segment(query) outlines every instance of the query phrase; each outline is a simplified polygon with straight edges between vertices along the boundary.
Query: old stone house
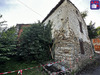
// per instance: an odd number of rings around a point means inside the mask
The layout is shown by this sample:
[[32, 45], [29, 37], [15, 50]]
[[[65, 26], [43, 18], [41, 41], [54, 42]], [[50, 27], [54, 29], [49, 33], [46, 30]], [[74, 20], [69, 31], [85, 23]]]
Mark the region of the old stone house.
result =
[[55, 56], [54, 54], [55, 60], [65, 60], [66, 64], [70, 69], [75, 70], [73, 69], [78, 69], [79, 67], [80, 66], [81, 66], [87, 62], [88, 59], [89, 61], [89, 57], [93, 55], [93, 53], [90, 40], [88, 36], [88, 33], [86, 24], [79, 11], [75, 5], [69, 0], [60, 0], [60, 1], [50, 12], [44, 19], [42, 22], [46, 24], [50, 21], [51, 23], [52, 21], [52, 38], [56, 40], [54, 41], [55, 47]]

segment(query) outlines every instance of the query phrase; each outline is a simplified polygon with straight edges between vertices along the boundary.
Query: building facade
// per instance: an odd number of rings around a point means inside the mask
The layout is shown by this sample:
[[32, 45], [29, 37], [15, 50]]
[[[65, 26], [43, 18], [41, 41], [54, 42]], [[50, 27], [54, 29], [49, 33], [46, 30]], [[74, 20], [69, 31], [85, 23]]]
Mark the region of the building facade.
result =
[[52, 38], [56, 40], [54, 40], [55, 47], [54, 54], [55, 54], [54, 56], [55, 60], [65, 60], [66, 64], [70, 68], [73, 70], [76, 69], [78, 69], [79, 66], [81, 66], [86, 63], [86, 59], [87, 61], [91, 55], [92, 57], [93, 53], [90, 40], [88, 36], [88, 33], [86, 24], [79, 11], [76, 7], [71, 1], [67, 0], [60, 0], [60, 1], [50, 12], [44, 19], [42, 22], [46, 24], [49, 22], [52, 22]]

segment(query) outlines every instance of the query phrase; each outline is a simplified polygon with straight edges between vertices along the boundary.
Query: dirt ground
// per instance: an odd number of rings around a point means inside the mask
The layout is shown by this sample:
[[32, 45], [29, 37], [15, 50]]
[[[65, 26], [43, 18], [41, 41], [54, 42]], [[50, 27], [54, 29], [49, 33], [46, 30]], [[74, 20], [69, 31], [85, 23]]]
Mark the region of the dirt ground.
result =
[[95, 54], [94, 60], [95, 59], [93, 62], [93, 63], [88, 64], [80, 71], [76, 74], [74, 75], [100, 75], [100, 54]]

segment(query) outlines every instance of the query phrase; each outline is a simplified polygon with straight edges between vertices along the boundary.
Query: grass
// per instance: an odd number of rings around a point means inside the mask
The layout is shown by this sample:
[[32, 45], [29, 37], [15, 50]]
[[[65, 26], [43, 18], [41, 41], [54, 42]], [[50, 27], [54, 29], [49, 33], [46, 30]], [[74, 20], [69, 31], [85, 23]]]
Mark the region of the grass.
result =
[[[0, 71], [1, 69], [0, 73], [5, 72], [13, 71], [23, 69], [34, 67], [39, 65], [40, 64], [34, 63], [20, 62], [13, 60], [9, 60], [11, 61], [8, 61], [5, 63], [1, 65], [0, 66]], [[23, 71], [22, 75], [47, 75], [44, 71], [43, 73], [43, 68], [42, 67], [38, 68], [39, 67], [28, 70], [23, 70]], [[6, 74], [7, 75], [17, 75], [17, 72], [12, 73]]]

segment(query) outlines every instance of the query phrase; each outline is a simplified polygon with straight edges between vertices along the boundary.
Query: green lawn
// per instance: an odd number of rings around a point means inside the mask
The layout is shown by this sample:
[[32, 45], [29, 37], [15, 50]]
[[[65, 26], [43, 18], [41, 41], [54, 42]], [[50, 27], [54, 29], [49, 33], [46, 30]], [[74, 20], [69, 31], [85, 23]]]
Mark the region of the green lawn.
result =
[[[5, 64], [1, 65], [0, 63], [0, 71], [1, 69], [0, 73], [3, 72], [15, 71], [16, 70], [29, 68], [34, 67], [39, 65], [40, 64], [32, 63], [20, 62], [12, 60], [9, 61], [8, 60]], [[24, 70], [22, 74], [23, 75], [48, 75], [44, 72], [43, 72], [42, 68], [43, 69], [42, 67], [39, 68], [35, 68], [28, 70]], [[7, 74], [5, 75], [17, 75], [17, 72], [13, 73]]]

